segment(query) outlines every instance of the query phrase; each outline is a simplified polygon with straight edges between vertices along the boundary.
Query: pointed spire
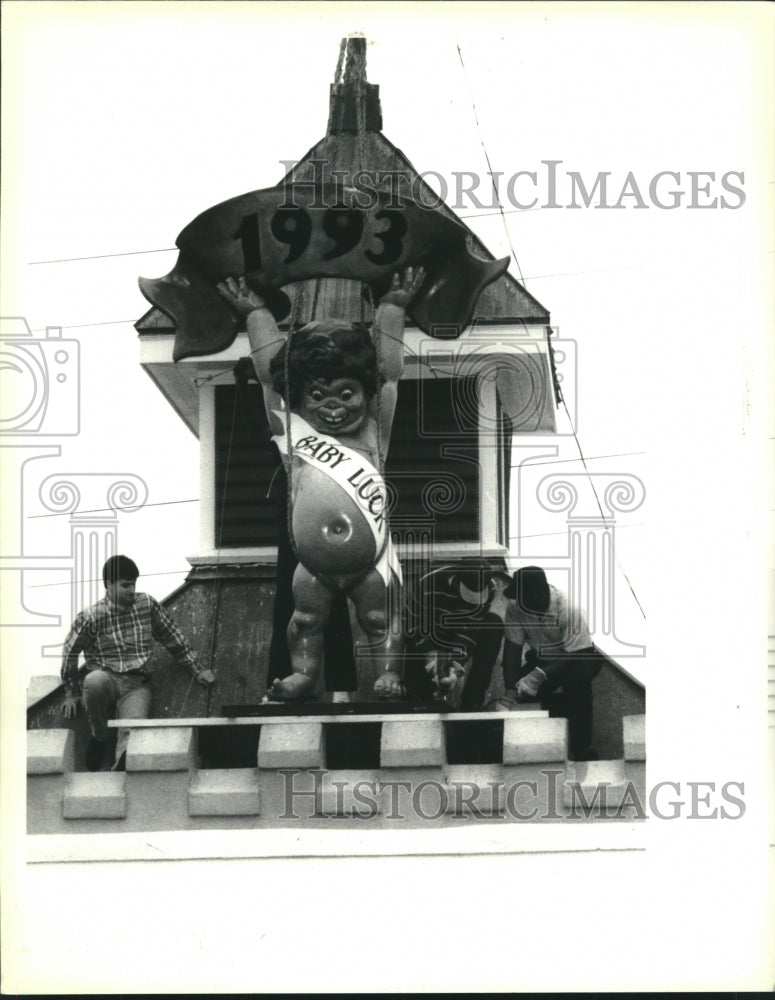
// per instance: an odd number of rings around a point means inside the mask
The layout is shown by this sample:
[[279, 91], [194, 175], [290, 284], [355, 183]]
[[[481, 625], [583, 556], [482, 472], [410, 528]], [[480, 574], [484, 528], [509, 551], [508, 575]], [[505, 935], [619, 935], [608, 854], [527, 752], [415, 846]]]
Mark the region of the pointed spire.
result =
[[332, 135], [346, 132], [355, 133], [362, 131], [382, 131], [382, 120], [378, 85], [369, 84], [366, 79], [366, 39], [363, 35], [355, 34], [342, 39], [334, 82], [330, 87], [330, 107], [327, 134]]

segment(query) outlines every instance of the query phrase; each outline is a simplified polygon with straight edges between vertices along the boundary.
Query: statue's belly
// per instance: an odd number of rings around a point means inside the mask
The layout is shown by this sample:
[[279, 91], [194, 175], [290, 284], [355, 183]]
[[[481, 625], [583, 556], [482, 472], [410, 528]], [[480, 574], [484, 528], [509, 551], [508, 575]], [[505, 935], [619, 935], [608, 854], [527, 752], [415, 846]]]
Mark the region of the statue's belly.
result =
[[323, 472], [305, 463], [301, 463], [293, 471], [294, 499], [292, 513], [292, 531], [298, 558], [306, 568], [315, 573], [328, 574], [344, 574], [365, 571], [375, 564], [379, 555], [373, 534], [361, 510], [339, 485]]

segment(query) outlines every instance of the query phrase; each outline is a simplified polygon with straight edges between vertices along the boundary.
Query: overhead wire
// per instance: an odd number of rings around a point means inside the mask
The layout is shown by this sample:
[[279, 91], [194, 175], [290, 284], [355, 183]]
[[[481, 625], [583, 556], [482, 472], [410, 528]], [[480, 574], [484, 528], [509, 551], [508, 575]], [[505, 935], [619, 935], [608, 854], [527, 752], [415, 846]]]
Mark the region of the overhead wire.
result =
[[[510, 535], [509, 538], [524, 539], [528, 539], [558, 536], [567, 536], [567, 529], [563, 531], [541, 532], [528, 534], [514, 535]], [[645, 526], [646, 522], [636, 522], [618, 526], [619, 530], [626, 528], [639, 527]]]
[[[638, 264], [599, 268], [594, 268], [568, 272], [558, 272], [521, 277], [522, 283], [532, 280], [541, 280], [551, 278], [625, 270], [638, 270], [643, 266]], [[80, 329], [110, 325], [130, 324], [134, 325], [137, 321], [136, 317], [124, 319], [112, 320], [105, 320], [96, 322], [77, 324], [68, 324], [58, 325], [58, 329], [67, 330]], [[196, 382], [202, 384], [225, 373], [219, 372]], [[39, 327], [31, 330], [32, 333], [44, 333], [48, 327]]]
[[500, 214], [503, 220], [504, 229], [511, 252], [523, 285], [525, 281], [512, 241], [505, 218], [504, 212], [493, 176], [492, 166], [481, 129], [475, 100], [464, 62], [460, 44], [456, 43], [457, 50], [462, 70], [468, 86], [472, 107], [480, 142], [486, 159], [493, 188], [493, 194], [498, 206]]
[[[201, 497], [145, 503], [136, 507], [117, 507], [95, 508], [78, 512], [82, 514], [136, 511], [148, 508], [190, 503], [200, 503]], [[521, 468], [534, 468], [540, 466], [582, 462], [582, 458], [569, 458], [567, 459], [551, 459], [544, 461], [537, 461], [523, 466], [519, 463], [510, 465], [510, 469]], [[586, 456], [588, 462], [617, 457], [631, 457], [645, 455], [646, 451], [633, 451], [631, 452], [607, 453], [598, 455]], [[27, 515], [27, 520], [69, 516], [68, 511]]]
[[[102, 321], [89, 323], [66, 325], [53, 325], [62, 330], [68, 329], [78, 329], [92, 327], [96, 327], [108, 325], [133, 324], [137, 321], [137, 317], [126, 319]], [[33, 328], [30, 332], [35, 333], [45, 333], [50, 327]]]
[[[567, 530], [561, 531], [541, 532], [518, 535], [510, 535], [509, 538], [529, 539], [562, 536], [567, 535]], [[143, 572], [141, 577], [148, 578], [170, 575], [177, 575], [186, 576], [190, 571], [190, 567], [180, 567], [179, 569], [165, 571]], [[29, 584], [29, 589], [45, 589], [57, 587], [71, 587], [71, 581], [60, 581], [40, 584]], [[647, 522], [633, 522], [616, 526], [619, 531], [632, 528], [645, 526]], [[84, 579], [85, 584], [102, 582], [102, 578]]]
[[[512, 464], [509, 468], [534, 468], [539, 466], [548, 465], [575, 463], [582, 461], [582, 458], [570, 458], [566, 459], [551, 459], [547, 461], [537, 461], [524, 465], [521, 463]], [[645, 455], [646, 451], [633, 451], [629, 452], [610, 453], [592, 456], [586, 456], [587, 461], [592, 461], [616, 457], [631, 457]]]
[[[606, 519], [594, 481], [587, 465], [587, 461], [584, 454], [564, 398], [561, 396], [560, 402], [564, 409], [568, 419], [573, 437], [579, 452], [580, 459], [582, 463], [594, 496], [602, 521], [606, 524], [610, 523]], [[619, 559], [615, 547], [611, 547], [616, 564], [623, 576], [642, 616], [646, 620], [646, 615], [629, 578]]]
[[[178, 575], [185, 576], [191, 571], [189, 566], [173, 570], [148, 572], [141, 573], [143, 578], [171, 575]], [[24, 584], [31, 589], [44, 589], [63, 586], [72, 587], [72, 580], [65, 581], [36, 584]], [[86, 584], [100, 584], [104, 582], [101, 576], [97, 578], [85, 579], [82, 582]], [[51, 568], [56, 570], [56, 567]]]
[[86, 260], [103, 259], [133, 255], [139, 255], [175, 251], [176, 247], [171, 248], [160, 248], [147, 250], [133, 251], [127, 251], [93, 255], [82, 256], [70, 258], [62, 258], [27, 262], [29, 266], [82, 261]]
[[[85, 514], [115, 512], [133, 512], [151, 507], [155, 507], [200, 502], [200, 497], [192, 498], [145, 503], [135, 506], [131, 505], [102, 508], [97, 508], [86, 510], [79, 510], [78, 515]], [[66, 511], [43, 514], [26, 515], [28, 520], [55, 517], [68, 516], [70, 512]]]
[[[494, 199], [498, 206], [509, 245], [523, 285], [525, 281], [511, 238], [504, 212], [494, 179], [492, 165], [481, 128], [473, 90], [465, 65], [460, 44], [456, 41], [456, 46], [461, 66], [468, 88], [479, 139], [486, 159], [493, 188]], [[584, 470], [593, 492], [603, 523], [607, 523], [600, 500], [572, 420], [560, 388], [557, 384], [558, 401], [565, 410]], [[646, 619], [645, 613], [626, 572], [621, 565], [614, 548], [613, 554], [616, 564], [623, 576], [642, 615]]]
[[[563, 277], [626, 270], [640, 270], [643, 265], [626, 265], [613, 267], [587, 269], [578, 271], [564, 272], [559, 272], [528, 276], [527, 278], [522, 278], [522, 283], [533, 280], [542, 280], [550, 278]], [[118, 320], [105, 320], [91, 323], [55, 325], [62, 330], [71, 330], [113, 325], [129, 324], [134, 325], [137, 321], [137, 317]], [[194, 379], [197, 386], [203, 385], [216, 378], [230, 372], [225, 370], [205, 377], [198, 377]], [[45, 333], [48, 328], [44, 327], [32, 328], [31, 333]]]

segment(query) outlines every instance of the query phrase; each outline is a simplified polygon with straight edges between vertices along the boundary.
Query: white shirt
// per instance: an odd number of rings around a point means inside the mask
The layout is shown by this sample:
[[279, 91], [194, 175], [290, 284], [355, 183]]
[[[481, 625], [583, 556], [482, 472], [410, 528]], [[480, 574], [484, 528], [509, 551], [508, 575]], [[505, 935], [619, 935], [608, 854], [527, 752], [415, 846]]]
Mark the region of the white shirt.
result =
[[550, 603], [546, 614], [538, 614], [520, 609], [514, 600], [508, 600], [505, 617], [505, 634], [507, 639], [515, 645], [528, 645], [542, 657], [549, 658], [561, 657], [564, 653], [577, 651], [593, 645], [584, 614], [579, 608], [570, 606], [566, 596], [550, 584]]

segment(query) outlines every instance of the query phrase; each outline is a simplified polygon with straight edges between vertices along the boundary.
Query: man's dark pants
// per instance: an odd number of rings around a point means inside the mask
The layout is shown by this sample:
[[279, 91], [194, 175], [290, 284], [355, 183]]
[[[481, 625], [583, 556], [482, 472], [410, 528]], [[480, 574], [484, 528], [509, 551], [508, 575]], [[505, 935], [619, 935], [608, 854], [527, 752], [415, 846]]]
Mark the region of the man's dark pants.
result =
[[[462, 694], [460, 707], [464, 710], [481, 709], [491, 680], [492, 671], [503, 639], [503, 620], [494, 613], [488, 613], [481, 624], [467, 627], [466, 634], [474, 643], [471, 656], [472, 664]], [[416, 654], [407, 657], [404, 677], [410, 698], [422, 702], [430, 702], [434, 697], [436, 690], [434, 683], [424, 668], [424, 656], [420, 657]], [[447, 657], [464, 661], [467, 657], [450, 653]], [[440, 650], [442, 656], [447, 655]]]
[[[602, 659], [596, 648], [592, 646], [555, 658], [539, 658], [533, 650], [528, 650], [522, 677], [538, 665], [547, 675], [547, 679], [539, 688], [536, 699], [553, 717], [565, 717], [568, 721], [569, 755], [572, 760], [585, 760], [592, 746], [593, 702], [592, 681], [602, 668]], [[561, 687], [562, 693], [556, 690]]]

